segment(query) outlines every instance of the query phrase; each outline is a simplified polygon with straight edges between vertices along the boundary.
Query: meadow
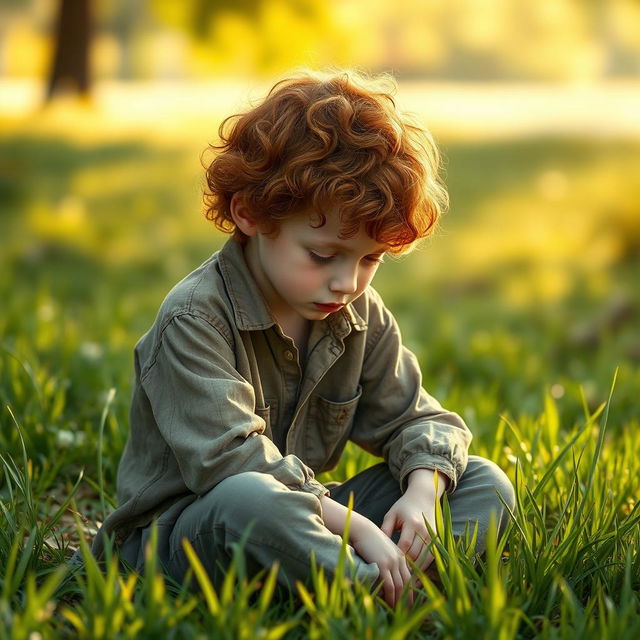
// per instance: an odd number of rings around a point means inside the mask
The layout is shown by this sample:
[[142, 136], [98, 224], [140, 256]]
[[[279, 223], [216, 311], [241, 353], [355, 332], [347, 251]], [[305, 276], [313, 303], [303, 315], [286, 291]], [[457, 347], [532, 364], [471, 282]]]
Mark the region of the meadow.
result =
[[[479, 559], [448, 535], [445, 503], [435, 550], [442, 585], [424, 576], [413, 608], [402, 602], [392, 611], [366, 590], [315, 574], [313, 591], [277, 592], [273, 572], [254, 578], [244, 575], [240, 554], [222, 590], [216, 591], [200, 576], [201, 593], [193, 594], [162, 579], [150, 553], [146, 575], [119, 575], [113, 560], [100, 570], [88, 556], [85, 543], [114, 502], [117, 463], [126, 439], [134, 343], [149, 326], [167, 289], [225, 242], [203, 217], [201, 152], [214, 137], [218, 119], [212, 115], [207, 128], [121, 130], [81, 109], [70, 118], [46, 112], [30, 120], [4, 119], [0, 150], [0, 639], [99, 638], [433, 638], [614, 638], [640, 638], [640, 442], [637, 437], [640, 382], [640, 140], [623, 138], [523, 137], [488, 140], [439, 136], [452, 205], [435, 236], [405, 258], [386, 260], [374, 283], [399, 321], [406, 343], [419, 357], [426, 389], [466, 419], [474, 435], [471, 452], [493, 458], [509, 475], [518, 490], [518, 507], [504, 538]], [[374, 461], [351, 447], [336, 470], [320, 479], [341, 480]], [[74, 571], [66, 561], [80, 544], [87, 562]]]

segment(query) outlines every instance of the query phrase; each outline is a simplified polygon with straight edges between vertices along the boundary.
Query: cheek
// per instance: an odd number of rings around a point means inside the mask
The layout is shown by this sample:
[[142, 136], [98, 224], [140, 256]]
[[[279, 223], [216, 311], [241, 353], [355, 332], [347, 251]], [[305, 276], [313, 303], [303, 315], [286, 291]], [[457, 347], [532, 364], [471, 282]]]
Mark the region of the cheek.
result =
[[302, 261], [296, 265], [290, 265], [290, 268], [281, 270], [282, 283], [283, 282], [290, 294], [304, 296], [311, 292], [315, 292], [322, 284], [322, 279], [320, 271], [312, 266], [310, 267]]
[[364, 269], [359, 275], [358, 280], [358, 292], [362, 293], [370, 283], [372, 281], [377, 269], [375, 268]]

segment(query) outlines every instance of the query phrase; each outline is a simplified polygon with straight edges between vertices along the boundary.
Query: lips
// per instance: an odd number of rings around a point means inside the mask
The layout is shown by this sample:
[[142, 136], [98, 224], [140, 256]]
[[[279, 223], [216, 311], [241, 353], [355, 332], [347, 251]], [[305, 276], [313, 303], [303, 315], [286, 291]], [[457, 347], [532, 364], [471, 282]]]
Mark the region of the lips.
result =
[[344, 307], [344, 304], [338, 303], [314, 303], [317, 309], [323, 312], [332, 313], [338, 311]]

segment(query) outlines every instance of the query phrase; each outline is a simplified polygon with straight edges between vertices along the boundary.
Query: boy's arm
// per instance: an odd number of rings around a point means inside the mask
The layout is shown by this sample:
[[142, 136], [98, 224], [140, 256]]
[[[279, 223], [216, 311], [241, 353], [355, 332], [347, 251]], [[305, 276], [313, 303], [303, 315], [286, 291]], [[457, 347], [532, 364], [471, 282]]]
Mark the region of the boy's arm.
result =
[[446, 491], [452, 492], [466, 467], [471, 435], [463, 420], [456, 414], [445, 409], [423, 389], [420, 368], [414, 355], [402, 345], [400, 332], [395, 320], [375, 291], [369, 289], [366, 296], [361, 297], [368, 324], [366, 353], [361, 376], [362, 393], [351, 436], [352, 440], [370, 452], [384, 457], [392, 474], [399, 482], [403, 491], [407, 488], [409, 475], [416, 469], [436, 470], [448, 480]]

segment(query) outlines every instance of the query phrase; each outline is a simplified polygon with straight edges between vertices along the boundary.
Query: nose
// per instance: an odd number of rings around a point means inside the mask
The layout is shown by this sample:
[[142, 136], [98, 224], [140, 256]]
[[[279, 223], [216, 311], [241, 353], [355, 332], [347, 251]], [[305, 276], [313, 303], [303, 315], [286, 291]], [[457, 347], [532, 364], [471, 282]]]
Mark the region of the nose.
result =
[[329, 287], [331, 291], [336, 293], [351, 294], [357, 292], [358, 280], [358, 269], [348, 265], [344, 265], [334, 273]]

